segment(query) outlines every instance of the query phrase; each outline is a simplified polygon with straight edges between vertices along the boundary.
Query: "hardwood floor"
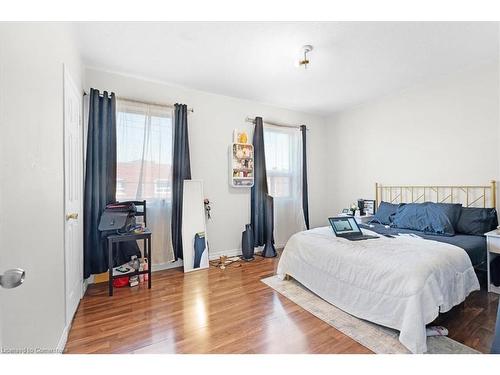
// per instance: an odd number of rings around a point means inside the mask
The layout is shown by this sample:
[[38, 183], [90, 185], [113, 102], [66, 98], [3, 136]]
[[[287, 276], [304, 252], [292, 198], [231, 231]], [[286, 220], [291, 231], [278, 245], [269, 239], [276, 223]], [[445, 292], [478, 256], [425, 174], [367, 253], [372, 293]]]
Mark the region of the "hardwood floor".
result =
[[[114, 297], [107, 297], [107, 283], [91, 285], [77, 311], [66, 347], [65, 353], [371, 353], [369, 350], [314, 316], [265, 285], [259, 280], [275, 273], [278, 259], [266, 259], [257, 257], [255, 261], [238, 266], [232, 265], [223, 271], [217, 268], [186, 274], [180, 268], [153, 273], [153, 288], [149, 291], [145, 285], [134, 288], [116, 289]], [[495, 320], [498, 297], [482, 292], [476, 292], [464, 303], [438, 319], [439, 323], [449, 327], [451, 337], [481, 351], [489, 352]]]
[[499, 298], [497, 294], [487, 292], [485, 282], [481, 282], [481, 290], [473, 293], [461, 304], [455, 307], [448, 312], [440, 315], [433, 324], [445, 326], [449, 331], [449, 337], [483, 353], [489, 353], [493, 341]]

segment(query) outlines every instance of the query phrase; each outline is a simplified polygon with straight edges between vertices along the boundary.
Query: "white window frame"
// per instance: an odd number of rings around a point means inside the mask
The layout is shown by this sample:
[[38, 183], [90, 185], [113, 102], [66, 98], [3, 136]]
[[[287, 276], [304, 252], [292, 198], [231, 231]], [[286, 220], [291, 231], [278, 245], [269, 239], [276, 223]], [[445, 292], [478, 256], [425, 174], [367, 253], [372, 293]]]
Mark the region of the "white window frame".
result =
[[[169, 185], [168, 187], [169, 180], [167, 179], [155, 179], [154, 182], [154, 194], [156, 195], [160, 195], [165, 194], [169, 192]], [[167, 185], [164, 187], [160, 187], [159, 184], [164, 182]]]

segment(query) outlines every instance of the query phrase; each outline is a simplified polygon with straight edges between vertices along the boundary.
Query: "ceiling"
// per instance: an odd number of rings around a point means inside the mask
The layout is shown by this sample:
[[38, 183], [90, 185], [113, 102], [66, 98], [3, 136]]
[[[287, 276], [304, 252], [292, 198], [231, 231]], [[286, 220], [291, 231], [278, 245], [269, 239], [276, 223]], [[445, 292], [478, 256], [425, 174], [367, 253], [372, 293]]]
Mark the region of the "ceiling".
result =
[[[340, 110], [443, 75], [480, 66], [498, 60], [498, 24], [465, 22], [411, 22], [245, 23], [133, 23], [107, 23], [79, 23], [75, 25], [84, 62], [88, 66], [136, 75], [204, 91], [253, 100], [281, 107], [323, 115], [327, 115]], [[295, 66], [303, 44], [312, 44], [315, 48], [310, 54], [311, 66], [306, 70]]]

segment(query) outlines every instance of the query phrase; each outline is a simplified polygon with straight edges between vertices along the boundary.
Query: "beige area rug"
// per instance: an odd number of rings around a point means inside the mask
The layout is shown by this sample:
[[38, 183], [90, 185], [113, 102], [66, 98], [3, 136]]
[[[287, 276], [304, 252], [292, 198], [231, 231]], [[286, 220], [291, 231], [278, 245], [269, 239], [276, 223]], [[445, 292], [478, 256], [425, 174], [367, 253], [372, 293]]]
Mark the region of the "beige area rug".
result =
[[[388, 328], [363, 320], [357, 318], [341, 310], [320, 298], [295, 280], [280, 280], [277, 276], [273, 276], [260, 280], [279, 293], [297, 304], [315, 316], [322, 320], [367, 348], [378, 354], [404, 354], [410, 352], [398, 341], [399, 331]], [[429, 337], [427, 340], [428, 354], [479, 354], [481, 353], [458, 342], [447, 337]]]

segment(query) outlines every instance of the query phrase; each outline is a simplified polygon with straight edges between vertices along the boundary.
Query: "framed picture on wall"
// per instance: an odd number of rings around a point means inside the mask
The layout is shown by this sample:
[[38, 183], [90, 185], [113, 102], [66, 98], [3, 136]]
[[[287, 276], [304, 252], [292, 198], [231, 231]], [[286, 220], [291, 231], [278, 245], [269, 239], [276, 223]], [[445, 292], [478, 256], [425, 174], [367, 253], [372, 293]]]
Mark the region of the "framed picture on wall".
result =
[[364, 200], [364, 211], [366, 215], [374, 215], [376, 210], [375, 205], [375, 200]]

